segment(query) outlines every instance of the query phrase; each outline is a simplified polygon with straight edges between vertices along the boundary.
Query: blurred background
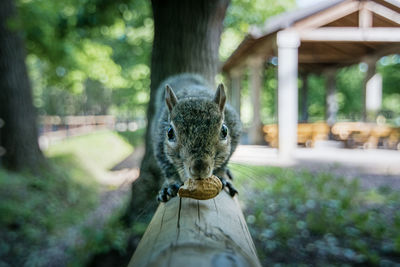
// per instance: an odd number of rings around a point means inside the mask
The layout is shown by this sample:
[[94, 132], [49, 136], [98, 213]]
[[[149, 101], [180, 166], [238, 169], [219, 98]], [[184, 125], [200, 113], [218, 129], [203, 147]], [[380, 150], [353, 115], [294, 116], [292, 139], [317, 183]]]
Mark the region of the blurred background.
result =
[[[220, 71], [215, 80], [227, 84], [229, 100], [238, 111], [244, 126], [244, 134], [230, 166], [236, 178], [234, 183], [240, 193], [239, 198], [261, 261], [265, 266], [298, 264], [325, 265], [355, 265], [359, 264], [393, 266], [400, 263], [400, 58], [399, 43], [382, 41], [348, 50], [341, 41], [325, 46], [300, 46], [299, 50], [298, 103], [297, 148], [284, 161], [278, 151], [278, 57], [276, 45], [267, 52], [256, 50], [262, 61], [256, 61], [250, 54], [256, 43], [276, 30], [282, 30], [309, 16], [318, 14], [343, 3], [359, 1], [231, 0], [225, 16], [219, 51]], [[139, 220], [128, 226], [120, 219], [130, 200], [130, 185], [140, 174], [140, 163], [144, 153], [147, 105], [150, 99], [150, 69], [154, 30], [151, 2], [146, 0], [8, 0], [0, 4], [0, 20], [9, 30], [22, 36], [25, 62], [32, 91], [31, 100], [36, 111], [37, 138], [39, 146], [48, 162], [24, 169], [23, 163], [9, 164], [3, 159], [7, 153], [7, 141], [6, 115], [0, 115], [0, 266], [111, 266], [127, 263], [147, 225], [146, 220]], [[374, 17], [377, 28], [400, 26], [400, 2], [390, 0], [369, 1], [380, 5]], [[359, 23], [359, 16], [339, 8], [337, 21], [328, 26], [352, 27], [352, 23]], [[0, 106], [7, 104], [9, 95], [4, 89], [0, 98]], [[15, 5], [17, 15], [9, 17], [7, 2]], [[335, 56], [339, 63], [318, 55], [322, 51]], [[367, 86], [372, 77], [370, 98], [371, 104], [367, 104]], [[7, 35], [0, 35], [0, 42], [6, 40]], [[23, 102], [14, 102], [14, 106], [24, 106]], [[3, 72], [11, 67], [0, 65]], [[7, 51], [8, 47], [0, 45], [0, 49]]]

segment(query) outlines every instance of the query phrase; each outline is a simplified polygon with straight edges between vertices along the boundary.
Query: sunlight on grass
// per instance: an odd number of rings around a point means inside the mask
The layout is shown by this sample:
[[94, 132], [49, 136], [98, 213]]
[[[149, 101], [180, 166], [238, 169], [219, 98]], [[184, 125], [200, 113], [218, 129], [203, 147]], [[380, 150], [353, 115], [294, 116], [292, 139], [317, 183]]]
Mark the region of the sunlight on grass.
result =
[[92, 133], [90, 134], [71, 138], [51, 146], [45, 152], [47, 156], [51, 157], [63, 155], [67, 155], [76, 162], [78, 162], [86, 171], [99, 180], [104, 180], [108, 179], [108, 172], [112, 167], [120, 162], [130, 154], [133, 152], [134, 148], [121, 137], [118, 134], [111, 131], [102, 131], [100, 132]]

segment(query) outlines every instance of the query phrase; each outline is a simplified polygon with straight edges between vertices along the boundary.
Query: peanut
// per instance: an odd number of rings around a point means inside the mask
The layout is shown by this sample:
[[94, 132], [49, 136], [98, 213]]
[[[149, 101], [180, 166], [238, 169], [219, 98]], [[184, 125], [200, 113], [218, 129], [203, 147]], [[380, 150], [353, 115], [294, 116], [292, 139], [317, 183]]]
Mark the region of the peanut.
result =
[[219, 178], [213, 175], [213, 176], [203, 179], [199, 179], [197, 180], [193, 179], [189, 179], [185, 181], [184, 185], [179, 188], [178, 195], [179, 197], [183, 197], [196, 199], [201, 200], [205, 200], [213, 198], [218, 195], [222, 188], [222, 184]]

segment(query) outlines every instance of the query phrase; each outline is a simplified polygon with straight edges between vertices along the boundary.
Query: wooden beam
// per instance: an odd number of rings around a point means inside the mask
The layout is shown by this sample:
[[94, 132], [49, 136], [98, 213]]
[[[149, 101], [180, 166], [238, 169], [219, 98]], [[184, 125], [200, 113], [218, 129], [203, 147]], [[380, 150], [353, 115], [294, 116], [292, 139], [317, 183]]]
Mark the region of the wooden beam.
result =
[[302, 20], [294, 24], [294, 28], [299, 30], [308, 29], [314, 29], [326, 25], [344, 17], [358, 11], [359, 9], [359, 1], [346, 1], [318, 13]]
[[[302, 54], [304, 55], [299, 55], [299, 59], [298, 59], [300, 64], [307, 63], [337, 63], [335, 62], [349, 63], [354, 62], [354, 57], [345, 56], [341, 56], [321, 55], [306, 55]], [[360, 57], [359, 55], [358, 58]]]
[[[360, 55], [366, 54], [368, 51], [368, 49], [372, 49], [370, 45], [366, 45], [357, 43], [356, 44], [352, 43], [339, 44], [330, 42], [327, 43], [321, 43], [325, 46], [325, 51], [327, 51], [327, 49], [335, 50], [337, 55], [338, 54], [339, 54], [354, 58], [355, 56]], [[309, 43], [312, 45], [315, 43]]]
[[379, 4], [372, 1], [370, 1], [365, 3], [365, 9], [382, 17], [390, 21], [400, 25], [400, 13], [397, 12], [391, 9]]
[[243, 266], [257, 267], [261, 266], [257, 256], [256, 251], [241, 210], [236, 198], [231, 197], [223, 190], [216, 198], [208, 200], [198, 200], [176, 197], [165, 203], [160, 204], [155, 214], [137, 248], [130, 262], [128, 267], [163, 266], [183, 267], [190, 266]]
[[301, 41], [312, 42], [318, 42], [322, 41], [327, 42], [381, 42], [385, 43], [394, 42], [400, 42], [400, 28], [393, 27], [383, 28], [369, 28], [363, 29], [352, 27], [325, 27], [323, 28], [308, 30], [300, 31], [299, 34]]
[[269, 56], [273, 56], [276, 48], [276, 34], [271, 34], [269, 35], [260, 37], [248, 36], [246, 38], [228, 59], [221, 67], [223, 72], [228, 72], [232, 70], [232, 69], [245, 68], [248, 64], [247, 60], [250, 55], [256, 57], [262, 57], [266, 60]]
[[302, 42], [299, 51], [299, 63], [338, 62], [354, 62], [354, 59], [365, 55], [369, 53], [370, 51], [369, 47], [367, 47], [362, 43], [344, 43], [322, 42], [317, 43], [313, 42]]
[[366, 8], [366, 2], [362, 2], [360, 3], [359, 18], [359, 27], [362, 28], [368, 28], [372, 27], [373, 22], [373, 18], [372, 13], [369, 9]]
[[374, 0], [374, 2], [376, 2], [386, 7], [399, 13], [400, 13], [400, 2], [397, 0]]
[[251, 51], [251, 56], [252, 57], [247, 60], [245, 60], [246, 64], [249, 65], [249, 64], [248, 60], [252, 60], [251, 58], [257, 57], [259, 57], [266, 61], [266, 59], [272, 56], [277, 55], [277, 53], [275, 53], [276, 48], [276, 34], [273, 34], [266, 37], [264, 37], [260, 38], [258, 42], [254, 44], [250, 51]]

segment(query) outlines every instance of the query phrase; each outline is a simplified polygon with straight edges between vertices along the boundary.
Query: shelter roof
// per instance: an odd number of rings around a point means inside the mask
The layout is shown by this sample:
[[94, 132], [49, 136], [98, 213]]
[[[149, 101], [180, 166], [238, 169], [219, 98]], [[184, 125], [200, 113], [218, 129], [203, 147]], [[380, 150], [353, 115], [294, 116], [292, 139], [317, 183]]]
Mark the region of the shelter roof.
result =
[[245, 66], [253, 58], [263, 58], [267, 60], [277, 54], [276, 38], [277, 32], [284, 30], [293, 30], [297, 32], [301, 41], [299, 49], [299, 68], [304, 71], [318, 71], [328, 68], [350, 65], [359, 62], [367, 56], [380, 57], [389, 54], [400, 53], [400, 0], [327, 0], [312, 6], [284, 13], [273, 17], [267, 20], [263, 27], [251, 27], [248, 34], [226, 62], [222, 65], [222, 71], [227, 72]]

